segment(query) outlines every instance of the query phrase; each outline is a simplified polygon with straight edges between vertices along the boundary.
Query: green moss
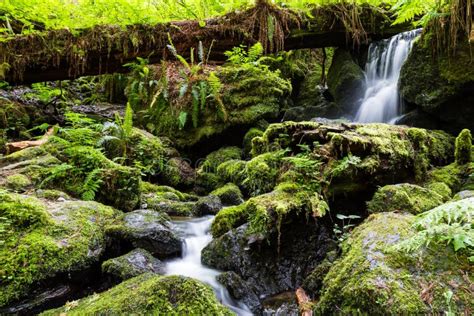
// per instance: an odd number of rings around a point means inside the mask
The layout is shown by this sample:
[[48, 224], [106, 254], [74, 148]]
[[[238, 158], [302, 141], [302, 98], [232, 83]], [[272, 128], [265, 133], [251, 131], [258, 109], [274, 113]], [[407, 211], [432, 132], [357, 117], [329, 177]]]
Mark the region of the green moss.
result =
[[232, 160], [237, 160], [242, 158], [242, 150], [237, 147], [224, 147], [207, 155], [204, 162], [201, 167], [201, 170], [208, 172], [215, 173], [219, 165], [227, 161]]
[[244, 181], [245, 177], [245, 170], [247, 162], [240, 160], [229, 160], [219, 165], [217, 169], [217, 175], [222, 181], [227, 182], [231, 182], [240, 185]]
[[15, 175], [11, 175], [6, 178], [6, 187], [7, 187], [12, 190], [18, 192], [24, 192], [32, 183], [30, 179], [26, 176], [22, 174], [13, 174]]
[[257, 128], [251, 128], [245, 135], [243, 139], [243, 147], [244, 155], [248, 157], [249, 156], [250, 156], [252, 149], [252, 141], [255, 137], [259, 137], [263, 135], [263, 131]]
[[221, 178], [217, 175], [214, 173], [204, 172], [200, 169], [197, 173], [197, 175], [195, 184], [198, 189], [202, 191], [198, 193], [206, 194], [211, 191], [217, 188], [221, 183]]
[[248, 222], [247, 234], [252, 236], [257, 240], [263, 240], [268, 238], [271, 233], [276, 233], [280, 234], [280, 230], [282, 223], [300, 215], [302, 216], [318, 218], [324, 216], [328, 210], [328, 205], [317, 193], [305, 191], [301, 186], [291, 183], [282, 183], [276, 187], [274, 191], [251, 198], [245, 203], [238, 206], [230, 207], [222, 209], [216, 216], [212, 224], [212, 233], [215, 238], [236, 227]]
[[243, 201], [243, 196], [238, 186], [232, 183], [227, 183], [227, 184], [211, 192], [210, 195], [214, 195], [220, 198], [221, 202], [226, 205], [237, 205], [242, 203]]
[[259, 155], [246, 163], [244, 171], [245, 178], [242, 183], [242, 185], [251, 196], [255, 196], [259, 194], [270, 192], [275, 187], [276, 183], [282, 163], [282, 159], [284, 155], [284, 151], [278, 151], [274, 152], [270, 152]]
[[462, 182], [462, 178], [464, 174], [465, 170], [457, 164], [455, 163], [442, 167], [436, 168], [432, 170], [428, 173], [428, 179], [427, 184], [429, 185], [430, 183], [437, 182], [445, 183], [453, 192], [459, 191]]
[[349, 52], [344, 49], [340, 48], [335, 51], [330, 68], [329, 69], [327, 77], [327, 84], [330, 92], [337, 104], [344, 108], [346, 108], [352, 102], [354, 95], [364, 83], [364, 74], [361, 68], [354, 60]]
[[71, 199], [69, 195], [61, 191], [55, 190], [38, 190], [35, 192], [36, 196], [36, 197], [54, 201], [60, 199], [58, 198], [63, 198], [67, 200]]
[[153, 194], [160, 195], [164, 198], [171, 200], [188, 201], [196, 200], [198, 198], [188, 193], [184, 193], [178, 190], [168, 186], [158, 185], [153, 184], [145, 181], [141, 181], [140, 185], [140, 189], [143, 194]]
[[189, 187], [193, 185], [196, 179], [196, 174], [194, 170], [185, 159], [176, 157], [168, 160], [161, 174], [161, 178], [165, 183], [174, 187]]
[[46, 203], [36, 198], [0, 191], [0, 223], [2, 227], [2, 238], [3, 243], [0, 249], [0, 260], [3, 264], [0, 268], [0, 277], [2, 284], [2, 291], [0, 295], [0, 305], [4, 306], [13, 301], [24, 297], [34, 289], [36, 284], [61, 273], [83, 269], [96, 262], [105, 248], [105, 240], [104, 227], [115, 219], [117, 212], [113, 209], [94, 202], [71, 201], [55, 203], [51, 202]]
[[367, 204], [369, 212], [373, 213], [384, 212], [399, 211], [408, 212], [414, 214], [418, 214], [430, 210], [443, 203], [446, 199], [436, 192], [413, 184], [403, 183], [405, 184], [388, 185], [378, 189], [373, 198]]
[[69, 315], [79, 315], [92, 314], [103, 315], [107, 314], [120, 315], [140, 314], [169, 315], [201, 315], [205, 314], [210, 315], [233, 315], [230, 311], [218, 302], [211, 288], [193, 279], [180, 276], [158, 276], [151, 274], [144, 274], [128, 280], [113, 288], [103, 293], [90, 296], [74, 302], [68, 303], [63, 307], [45, 312], [41, 315], [55, 315], [65, 313]]
[[458, 137], [456, 138], [455, 147], [455, 161], [460, 165], [462, 165], [471, 162], [472, 158], [471, 156], [472, 144], [472, 137], [471, 133], [469, 129], [463, 129], [460, 133]]
[[[412, 215], [392, 213], [382, 213], [372, 215], [353, 231], [350, 238], [343, 244], [343, 255], [331, 267], [324, 280], [320, 295], [314, 310], [320, 316], [337, 310], [343, 314], [410, 314], [443, 313], [448, 310], [444, 294], [449, 290], [453, 292], [456, 299], [451, 301], [454, 313], [472, 309], [473, 304], [472, 297], [465, 291], [469, 286], [470, 281], [462, 277], [469, 265], [465, 256], [457, 257], [453, 250], [443, 245], [427, 248], [423, 246], [419, 249], [413, 251], [395, 250], [397, 244], [414, 236], [417, 232], [413, 226], [416, 218]], [[427, 286], [431, 287], [428, 296], [419, 294], [426, 293]], [[452, 282], [457, 283], [456, 287], [451, 287]]]
[[220, 210], [214, 219], [211, 227], [211, 231], [214, 238], [216, 238], [226, 233], [226, 232], [243, 224], [248, 220], [248, 216], [246, 204], [240, 204], [242, 205], [227, 207]]

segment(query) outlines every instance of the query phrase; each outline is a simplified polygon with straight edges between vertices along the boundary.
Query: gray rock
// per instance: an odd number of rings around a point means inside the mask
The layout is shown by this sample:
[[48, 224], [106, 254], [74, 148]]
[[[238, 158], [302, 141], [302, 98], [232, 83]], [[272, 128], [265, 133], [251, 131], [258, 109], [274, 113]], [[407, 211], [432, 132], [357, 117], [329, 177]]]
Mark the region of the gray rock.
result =
[[[247, 223], [231, 231], [214, 240], [202, 250], [202, 262], [207, 265], [225, 271], [233, 271], [241, 278], [246, 285], [246, 291], [255, 293], [258, 297], [272, 295], [294, 289], [301, 285], [304, 279], [326, 255], [327, 251], [332, 250], [335, 246], [329, 237], [329, 232], [326, 228], [315, 223], [307, 223], [303, 218], [282, 226], [279, 245], [277, 232], [270, 237], [270, 242], [255, 243], [249, 244], [249, 238], [246, 233]], [[227, 281], [230, 285], [238, 283]], [[238, 296], [239, 291], [233, 290]]]
[[211, 195], [201, 198], [195, 203], [194, 208], [194, 215], [199, 216], [210, 215], [214, 215], [218, 213], [223, 207], [221, 200], [218, 196]]
[[258, 297], [254, 291], [250, 289], [246, 282], [238, 275], [234, 272], [230, 271], [221, 274], [217, 277], [217, 281], [225, 286], [229, 292], [232, 297], [236, 299], [241, 301], [248, 306], [253, 313], [258, 314], [261, 312], [260, 301]]
[[142, 248], [159, 257], [177, 256], [181, 254], [182, 248], [182, 241], [172, 229], [172, 224], [168, 221], [169, 217], [163, 214], [150, 210], [137, 210], [124, 215], [122, 224], [110, 227], [108, 233], [113, 237], [131, 243], [134, 248]]
[[158, 274], [164, 274], [165, 270], [165, 265], [159, 260], [155, 258], [147, 251], [143, 249], [136, 249], [122, 256], [105, 261], [102, 265], [102, 271], [107, 274], [111, 275], [112, 277], [121, 281], [128, 279], [147, 272], [150, 272]]

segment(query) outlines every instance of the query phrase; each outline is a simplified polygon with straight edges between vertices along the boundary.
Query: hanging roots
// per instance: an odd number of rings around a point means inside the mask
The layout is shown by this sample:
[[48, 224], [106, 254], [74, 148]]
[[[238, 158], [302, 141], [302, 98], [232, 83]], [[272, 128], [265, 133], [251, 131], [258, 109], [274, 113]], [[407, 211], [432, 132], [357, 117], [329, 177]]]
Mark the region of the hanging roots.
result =
[[255, 7], [249, 10], [249, 16], [248, 23], [246, 30], [248, 33], [257, 35], [256, 41], [260, 42], [262, 45], [265, 53], [276, 52], [284, 50], [285, 40], [285, 33], [289, 34], [290, 30], [289, 26], [290, 22], [296, 24], [299, 29], [300, 25], [300, 19], [294, 12], [274, 6], [266, 0], [257, 0]]
[[430, 22], [427, 28], [433, 32], [435, 36], [433, 40], [433, 55], [444, 54], [453, 57], [456, 53], [456, 49], [460, 43], [462, 44], [466, 42], [470, 43], [474, 42], [473, 9], [473, 0], [452, 0], [450, 4], [448, 15], [441, 14]]

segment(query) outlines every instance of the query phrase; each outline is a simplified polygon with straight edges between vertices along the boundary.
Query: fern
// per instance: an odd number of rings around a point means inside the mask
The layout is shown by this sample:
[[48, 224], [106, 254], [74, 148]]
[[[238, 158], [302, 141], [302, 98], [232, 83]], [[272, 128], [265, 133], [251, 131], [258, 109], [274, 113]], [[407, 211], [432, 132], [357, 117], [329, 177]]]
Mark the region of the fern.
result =
[[178, 126], [181, 131], [185, 126], [187, 122], [187, 119], [188, 113], [183, 111], [179, 113], [178, 120]]
[[126, 137], [130, 137], [132, 133], [133, 127], [133, 111], [129, 102], [128, 102], [126, 106], [125, 112], [123, 120], [123, 124], [122, 126], [124, 133]]
[[200, 103], [200, 94], [198, 90], [198, 86], [193, 86], [192, 93], [192, 104], [193, 108], [192, 113], [192, 117], [193, 127], [196, 128], [197, 128], [199, 123]]
[[97, 192], [100, 188], [100, 187], [103, 182], [101, 178], [100, 180], [100, 176], [103, 171], [102, 169], [95, 169], [89, 173], [86, 178], [82, 187], [81, 192], [82, 190], [81, 198], [84, 200], [89, 201], [94, 200]]
[[223, 102], [221, 98], [220, 93], [222, 88], [222, 84], [220, 80], [216, 75], [214, 71], [209, 74], [208, 81], [209, 85], [211, 92], [211, 93], [215, 100], [217, 105], [218, 112], [223, 121], [227, 121], [228, 115], [227, 111]]
[[40, 188], [46, 187], [52, 184], [54, 181], [62, 179], [68, 175], [73, 168], [74, 167], [66, 163], [64, 163], [53, 167], [48, 170], [48, 176], [44, 179], [42, 181], [39, 185]]

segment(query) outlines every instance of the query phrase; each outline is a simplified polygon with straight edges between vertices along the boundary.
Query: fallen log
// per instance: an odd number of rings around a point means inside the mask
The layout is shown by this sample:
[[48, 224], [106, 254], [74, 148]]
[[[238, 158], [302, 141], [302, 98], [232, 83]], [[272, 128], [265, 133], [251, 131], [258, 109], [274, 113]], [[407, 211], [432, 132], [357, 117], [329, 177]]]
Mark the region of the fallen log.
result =
[[[366, 44], [371, 41], [391, 36], [412, 27], [408, 25], [393, 26], [389, 11], [379, 7], [337, 4], [315, 8], [310, 15], [301, 14], [274, 6], [263, 1], [253, 8], [240, 12], [233, 12], [221, 17], [206, 20], [204, 25], [198, 21], [188, 21], [174, 22], [152, 25], [133, 25], [124, 27], [104, 25], [84, 30], [55, 30], [39, 34], [19, 35], [8, 41], [0, 42], [0, 66], [5, 74], [2, 79], [14, 85], [38, 82], [73, 79], [82, 76], [126, 71], [123, 65], [139, 57], [148, 58], [150, 63], [159, 63], [160, 61], [174, 58], [167, 48], [171, 40], [179, 54], [189, 58], [191, 48], [197, 48], [201, 41], [210, 62], [217, 62], [225, 60], [224, 52], [242, 44], [250, 45], [260, 41], [267, 53], [306, 48], [339, 47], [354, 47]], [[269, 29], [274, 30], [270, 35]]]
[[26, 148], [40, 146], [44, 144], [48, 141], [49, 137], [53, 135], [54, 133], [54, 128], [52, 127], [48, 129], [48, 130], [40, 139], [36, 140], [21, 141], [17, 142], [6, 143], [6, 150], [7, 154], [10, 154], [21, 150]]

